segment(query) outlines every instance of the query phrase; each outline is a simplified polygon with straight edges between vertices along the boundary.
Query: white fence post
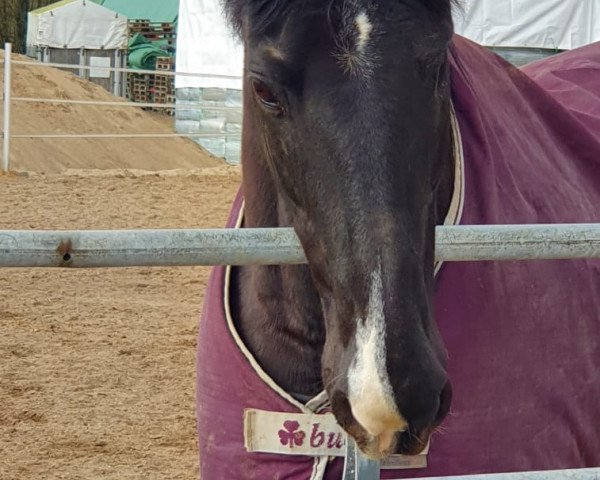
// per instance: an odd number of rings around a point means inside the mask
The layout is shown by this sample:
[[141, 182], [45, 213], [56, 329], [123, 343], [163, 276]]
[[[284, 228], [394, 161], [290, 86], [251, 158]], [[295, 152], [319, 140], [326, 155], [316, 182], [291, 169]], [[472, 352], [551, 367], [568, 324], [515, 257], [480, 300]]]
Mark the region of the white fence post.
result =
[[4, 84], [3, 101], [4, 105], [3, 114], [3, 157], [2, 167], [4, 172], [8, 172], [9, 168], [10, 145], [11, 103], [11, 65], [12, 43], [5, 43], [4, 56]]

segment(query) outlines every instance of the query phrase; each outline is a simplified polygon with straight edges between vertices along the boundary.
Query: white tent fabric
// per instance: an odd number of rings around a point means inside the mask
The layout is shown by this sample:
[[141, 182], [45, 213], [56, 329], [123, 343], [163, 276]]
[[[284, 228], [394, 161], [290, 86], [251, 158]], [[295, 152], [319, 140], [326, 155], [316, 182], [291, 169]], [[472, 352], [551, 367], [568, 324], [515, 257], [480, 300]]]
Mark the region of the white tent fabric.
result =
[[26, 44], [28, 48], [36, 46], [38, 36], [39, 24], [39, 15], [29, 12], [28, 15]]
[[462, 0], [463, 9], [455, 9], [455, 26], [457, 32], [483, 45], [495, 47], [520, 47], [569, 50], [600, 40], [600, 0]]
[[[461, 0], [462, 8], [455, 9], [455, 26], [458, 33], [486, 46], [543, 48], [552, 49], [571, 49], [600, 40], [600, 0]], [[180, 5], [177, 53], [177, 72], [206, 73], [237, 76], [242, 75], [243, 49], [224, 19], [220, 0], [180, 0]], [[196, 78], [178, 76], [176, 88], [206, 88], [210, 87], [240, 89], [242, 80]]]
[[74, 0], [67, 3], [59, 2], [55, 8], [49, 7], [28, 14], [28, 32], [27, 45], [66, 49], [76, 49], [80, 48], [93, 49], [104, 49], [108, 50], [125, 48], [127, 44], [127, 18], [88, 0]]
[[[243, 48], [225, 20], [220, 0], [180, 0], [176, 68], [177, 72], [211, 74], [242, 77], [243, 69]], [[209, 88], [242, 89], [241, 79], [207, 78], [201, 78], [182, 76], [176, 76], [176, 88]]]

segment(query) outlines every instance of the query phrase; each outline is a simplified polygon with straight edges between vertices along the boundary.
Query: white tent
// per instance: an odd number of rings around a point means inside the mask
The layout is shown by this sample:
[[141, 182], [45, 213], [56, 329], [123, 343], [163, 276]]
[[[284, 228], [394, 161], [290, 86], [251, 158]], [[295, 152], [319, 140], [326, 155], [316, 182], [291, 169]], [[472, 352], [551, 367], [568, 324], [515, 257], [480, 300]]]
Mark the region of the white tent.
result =
[[600, 0], [460, 0], [464, 8], [455, 10], [455, 26], [457, 32], [483, 45], [493, 47], [528, 48], [568, 50], [600, 40]]
[[[222, 2], [218, 0], [180, 0], [177, 48], [177, 72], [196, 73], [209, 73], [219, 75], [242, 76], [243, 52], [241, 44], [225, 20], [222, 9]], [[179, 76], [176, 80], [178, 88], [202, 88], [211, 87], [241, 89], [241, 80], [217, 78], [210, 79]]]
[[80, 49], [115, 50], [127, 47], [127, 18], [99, 5], [89, 0], [64, 0], [57, 3], [29, 12], [28, 19], [27, 46], [32, 47], [45, 47], [65, 49]]

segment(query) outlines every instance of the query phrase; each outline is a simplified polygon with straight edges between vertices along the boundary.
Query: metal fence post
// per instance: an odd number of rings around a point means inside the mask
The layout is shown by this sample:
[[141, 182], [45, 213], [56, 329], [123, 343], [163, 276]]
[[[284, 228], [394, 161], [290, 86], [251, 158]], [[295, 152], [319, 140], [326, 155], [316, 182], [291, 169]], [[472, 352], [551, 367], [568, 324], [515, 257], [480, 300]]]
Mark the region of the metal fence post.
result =
[[2, 167], [4, 172], [8, 172], [9, 168], [10, 143], [11, 105], [11, 65], [12, 43], [5, 43], [4, 56], [4, 84], [3, 101], [4, 105], [3, 112], [3, 157]]
[[[79, 49], [79, 65], [81, 66], [85, 66], [86, 64], [86, 54], [85, 47], [84, 49], [83, 47]], [[85, 69], [81, 68], [80, 67], [78, 76], [83, 79], [88, 79], [90, 75], [86, 75], [88, 71]]]

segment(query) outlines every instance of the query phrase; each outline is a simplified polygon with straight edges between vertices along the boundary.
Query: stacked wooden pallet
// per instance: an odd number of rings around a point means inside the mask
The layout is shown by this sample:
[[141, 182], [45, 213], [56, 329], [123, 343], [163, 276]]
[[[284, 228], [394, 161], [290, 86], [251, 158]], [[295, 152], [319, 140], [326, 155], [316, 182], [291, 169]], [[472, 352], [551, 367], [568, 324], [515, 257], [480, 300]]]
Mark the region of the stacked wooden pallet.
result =
[[[153, 97], [153, 101], [156, 103], [174, 103], [175, 86], [174, 83], [174, 76], [170, 75], [163, 75], [157, 74], [154, 76]], [[156, 61], [156, 70], [161, 71], [167, 71], [171, 72], [175, 70], [175, 59], [172, 57], [158, 57]], [[165, 109], [157, 109], [161, 111]]]
[[176, 38], [176, 34], [174, 25], [175, 24], [171, 23], [164, 22], [159, 24], [154, 24], [154, 29], [155, 35], [157, 35], [159, 39], [166, 40], [169, 45], [175, 45]]
[[[127, 95], [131, 101], [143, 103], [175, 103], [174, 75], [163, 75], [158, 74], [128, 74]], [[165, 50], [165, 54], [170, 51], [174, 51], [176, 38], [175, 25], [169, 22], [152, 22], [148, 19], [135, 19], [129, 21], [129, 36], [132, 37], [139, 33], [152, 42], [159, 42], [160, 48]], [[166, 56], [156, 58], [156, 70], [160, 71], [171, 72], [175, 70], [175, 58]], [[174, 115], [174, 109], [152, 108], [154, 110]]]
[[153, 87], [153, 83], [150, 75], [138, 74], [130, 74], [128, 77], [128, 96], [131, 101], [145, 103], [151, 101], [151, 91]]
[[[166, 103], [171, 104], [175, 104], [176, 102], [176, 98], [175, 94], [168, 94], [166, 97]], [[173, 108], [166, 108], [168, 109], [164, 109], [164, 110], [167, 115], [174, 116], [175, 114], [175, 109]]]
[[156, 70], [174, 71], [175, 64], [175, 60], [174, 57], [157, 57], [156, 62]]
[[151, 22], [147, 19], [136, 19], [129, 21], [129, 35], [130, 37], [138, 33], [142, 34], [146, 38], [151, 41], [159, 41], [164, 40], [169, 45], [175, 46], [176, 40], [176, 33], [174, 24], [170, 22]]
[[142, 33], [143, 35], [150, 34], [152, 31], [151, 25], [149, 19], [137, 19], [133, 20], [129, 20], [128, 24], [130, 33]]

